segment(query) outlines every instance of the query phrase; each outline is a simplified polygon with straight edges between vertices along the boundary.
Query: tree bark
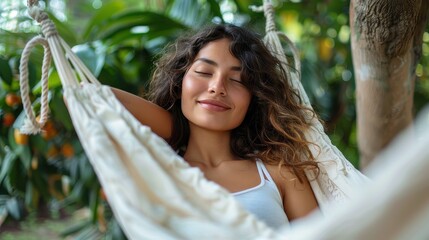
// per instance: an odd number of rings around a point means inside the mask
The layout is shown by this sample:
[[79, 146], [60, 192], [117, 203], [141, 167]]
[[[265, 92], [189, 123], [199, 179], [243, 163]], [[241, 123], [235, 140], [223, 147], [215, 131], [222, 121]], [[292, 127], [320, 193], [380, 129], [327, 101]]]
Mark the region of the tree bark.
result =
[[358, 143], [361, 163], [361, 167], [366, 167], [377, 154], [402, 130], [412, 123], [413, 115], [413, 100], [416, 75], [415, 70], [421, 55], [423, 34], [428, 18], [429, 0], [351, 0], [350, 7], [351, 43], [356, 85]]

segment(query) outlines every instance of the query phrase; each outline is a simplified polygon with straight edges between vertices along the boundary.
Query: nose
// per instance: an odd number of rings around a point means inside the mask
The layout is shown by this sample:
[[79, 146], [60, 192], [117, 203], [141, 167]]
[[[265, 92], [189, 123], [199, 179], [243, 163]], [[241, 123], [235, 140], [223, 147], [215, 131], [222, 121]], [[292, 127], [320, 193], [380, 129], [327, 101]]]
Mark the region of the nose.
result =
[[222, 96], [226, 96], [227, 94], [227, 90], [226, 90], [224, 77], [221, 76], [217, 76], [212, 78], [212, 82], [211, 80], [210, 83], [208, 90], [211, 94], [215, 94], [216, 95], [218, 94]]

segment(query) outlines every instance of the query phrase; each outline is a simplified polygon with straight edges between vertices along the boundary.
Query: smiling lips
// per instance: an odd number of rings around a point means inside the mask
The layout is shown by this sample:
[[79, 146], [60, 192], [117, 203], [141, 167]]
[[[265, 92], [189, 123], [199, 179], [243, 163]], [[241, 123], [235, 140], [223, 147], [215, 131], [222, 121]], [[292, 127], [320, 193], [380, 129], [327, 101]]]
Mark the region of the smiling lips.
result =
[[196, 102], [202, 107], [206, 109], [211, 111], [222, 112], [231, 109], [231, 107], [230, 107], [224, 103], [216, 100], [207, 99], [205, 100], [201, 100]]

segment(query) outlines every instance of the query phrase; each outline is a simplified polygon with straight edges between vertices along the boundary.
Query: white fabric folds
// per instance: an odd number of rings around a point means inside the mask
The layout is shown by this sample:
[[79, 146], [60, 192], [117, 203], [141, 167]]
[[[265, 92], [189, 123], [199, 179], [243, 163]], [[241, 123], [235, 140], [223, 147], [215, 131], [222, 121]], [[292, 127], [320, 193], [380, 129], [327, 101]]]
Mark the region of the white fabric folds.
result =
[[420, 115], [419, 120], [411, 127], [405, 131], [390, 144], [388, 148], [377, 157], [367, 172], [373, 181], [365, 188], [356, 189], [354, 197], [340, 206], [333, 205], [328, 209], [329, 215], [324, 217], [316, 214], [297, 223], [290, 230], [282, 233], [290, 239], [300, 239], [304, 240], [317, 239], [322, 240], [326, 239], [371, 240], [386, 239], [395, 240], [418, 240], [429, 239], [429, 173], [429, 105]]
[[131, 239], [276, 239], [277, 234], [243, 209], [228, 192], [212, 182], [205, 180], [199, 168], [192, 168], [179, 156], [172, 150], [166, 142], [150, 131], [148, 127], [142, 126], [116, 99], [109, 87], [96, 84], [83, 84], [82, 87], [65, 89], [65, 95], [72, 120], [79, 138], [102, 185], [111, 206], [126, 235]]
[[[232, 195], [215, 183], [207, 181], [199, 169], [191, 167], [169, 147], [167, 143], [151, 132], [149, 128], [141, 125], [117, 100], [109, 87], [101, 85], [87, 68], [58, 34], [48, 16], [36, 6], [30, 6], [30, 14], [41, 24], [44, 37], [42, 41], [51, 52], [64, 89], [64, 95], [71, 118], [82, 145], [97, 175], [115, 215], [127, 236], [131, 239], [273, 239], [280, 238], [279, 232], [275, 232], [242, 208]], [[332, 147], [327, 148], [323, 146], [320, 156], [321, 174], [316, 178], [309, 172], [312, 186], [322, 210], [331, 202], [341, 202], [349, 196], [353, 187], [351, 180], [367, 179], [355, 169], [344, 159], [338, 157]], [[309, 133], [311, 140], [328, 138], [318, 129]], [[39, 124], [31, 118], [26, 128], [38, 133]], [[32, 113], [31, 105], [28, 101], [24, 106], [27, 112]], [[294, 85], [302, 86], [297, 76], [292, 79]], [[24, 63], [22, 69], [24, 74], [26, 67]], [[22, 84], [25, 93], [26, 84]], [[319, 154], [318, 149], [314, 150]]]
[[[312, 171], [306, 171], [307, 175], [320, 208], [326, 216], [330, 212], [325, 210], [330, 203], [337, 205], [342, 203], [349, 199], [355, 190], [368, 182], [368, 178], [353, 167], [350, 163], [338, 149], [337, 147], [332, 144], [329, 138], [325, 133], [322, 125], [319, 120], [313, 117], [307, 112], [308, 116], [308, 120], [311, 124], [311, 128], [305, 132], [306, 140], [317, 145], [310, 145], [310, 148], [320, 167], [320, 171], [318, 175]], [[263, 40], [268, 49], [279, 59], [288, 76], [289, 83], [300, 96], [300, 100], [307, 108], [312, 109], [312, 106], [300, 80], [300, 72], [301, 66], [298, 51], [292, 42], [284, 33], [277, 31], [275, 27], [274, 12], [273, 7], [269, 0], [264, 0], [263, 8], [267, 22], [266, 25], [266, 34]], [[281, 38], [293, 56], [292, 62], [288, 60], [281, 42]]]

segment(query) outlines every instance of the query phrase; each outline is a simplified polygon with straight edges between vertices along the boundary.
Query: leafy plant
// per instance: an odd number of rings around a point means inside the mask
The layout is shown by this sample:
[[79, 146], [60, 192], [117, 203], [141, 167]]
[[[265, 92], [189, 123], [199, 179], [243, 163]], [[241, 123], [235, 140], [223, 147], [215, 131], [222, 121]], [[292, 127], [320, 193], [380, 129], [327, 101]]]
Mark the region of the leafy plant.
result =
[[[28, 136], [20, 133], [19, 129], [25, 117], [20, 97], [18, 73], [19, 58], [23, 45], [7, 49], [0, 58], [1, 78], [0, 104], [1, 108], [0, 116], [3, 123], [0, 129], [1, 134], [0, 193], [0, 220], [4, 221], [8, 216], [21, 221], [27, 212], [36, 211], [43, 205], [48, 205], [57, 209], [72, 204], [76, 206], [87, 206], [91, 213], [90, 218], [65, 231], [64, 235], [72, 234], [81, 239], [90, 239], [99, 238], [104, 235], [108, 238], [117, 239], [125, 238], [112, 215], [97, 179], [75, 133], [62, 97], [61, 84], [57, 73], [53, 67], [49, 77], [49, 97], [50, 117], [41, 134]], [[57, 19], [54, 14], [48, 14], [56, 25], [59, 33], [69, 44], [74, 45], [73, 50], [85, 63], [96, 77], [103, 83], [137, 93], [144, 91], [145, 83], [150, 76], [151, 64], [157, 52], [169, 41], [175, 38], [182, 32], [188, 30], [189, 19], [184, 21], [184, 16], [171, 16], [167, 13], [177, 13], [178, 8], [184, 10], [183, 6], [168, 2], [164, 13], [139, 9], [132, 10], [120, 1], [113, 1], [106, 4], [93, 15], [86, 28], [81, 32], [82, 36], [77, 35], [71, 26]], [[39, 112], [41, 87], [38, 79], [43, 53], [41, 48], [37, 48], [33, 52], [29, 62], [31, 97], [35, 111]], [[204, 14], [198, 13], [200, 19], [212, 16], [206, 12], [210, 10], [202, 4], [201, 9], [206, 9]], [[7, 32], [8, 36], [19, 37], [19, 31], [15, 34]], [[26, 42], [31, 34], [23, 36], [22, 42]], [[192, 6], [187, 10], [196, 13]]]
[[[50, 119], [41, 135], [24, 136], [17, 129], [21, 126], [24, 116], [20, 98], [18, 70], [20, 56], [25, 43], [41, 30], [25, 15], [21, 14], [15, 19], [16, 27], [6, 27], [11, 24], [0, 19], [0, 122], [0, 224], [10, 218], [21, 220], [27, 212], [36, 211], [44, 204], [56, 209], [70, 205], [89, 207], [91, 214], [90, 218], [67, 230], [64, 235], [72, 234], [82, 239], [104, 238], [121, 239], [125, 238], [113, 216], [104, 197], [102, 190], [75, 133], [62, 97], [61, 82], [53, 66], [49, 78], [49, 95]], [[265, 20], [263, 14], [252, 12], [249, 5], [261, 5], [263, 1], [245, 0], [230, 0], [226, 1], [208, 0], [180, 1], [167, 0], [155, 1], [120, 0], [116, 1], [102, 1], [102, 6], [96, 9], [92, 5], [93, 1], [67, 2], [70, 12], [65, 12], [67, 21], [60, 20], [50, 6], [49, 1], [45, 1], [46, 8], [59, 33], [102, 83], [137, 94], [144, 92], [153, 67], [153, 61], [165, 45], [187, 31], [199, 28], [209, 22], [231, 22], [251, 28], [263, 35]], [[353, 164], [358, 165], [354, 99], [354, 82], [348, 35], [348, 1], [318, 1], [275, 1], [277, 26], [295, 41], [301, 51], [302, 68], [302, 82], [316, 110], [325, 121], [332, 140]], [[418, 69], [419, 80], [416, 87], [416, 112], [429, 101], [428, 69], [424, 68], [429, 58], [429, 33], [424, 41], [422, 65]], [[31, 97], [37, 112], [40, 107], [41, 86], [39, 82], [41, 61], [43, 55], [42, 48], [35, 48], [29, 62]], [[1, 7], [0, 13], [11, 11], [24, 12], [25, 7], [12, 8], [11, 1], [5, 1], [11, 5]]]

